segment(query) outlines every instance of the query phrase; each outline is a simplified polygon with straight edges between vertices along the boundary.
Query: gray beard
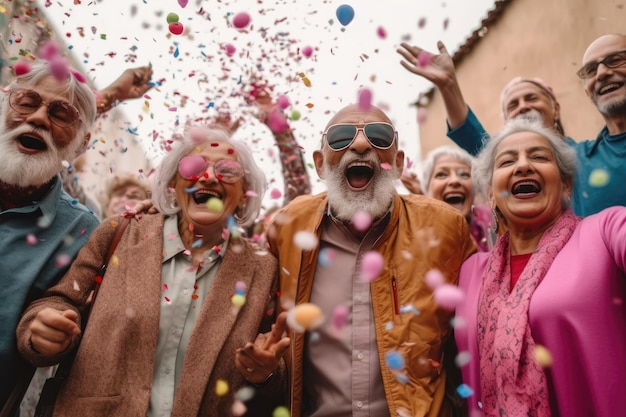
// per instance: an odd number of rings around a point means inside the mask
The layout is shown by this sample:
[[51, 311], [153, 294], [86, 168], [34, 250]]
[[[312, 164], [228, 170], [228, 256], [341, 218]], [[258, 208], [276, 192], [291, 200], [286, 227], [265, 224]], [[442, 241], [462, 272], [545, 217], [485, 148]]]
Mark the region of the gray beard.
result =
[[594, 102], [598, 110], [603, 116], [610, 117], [623, 117], [626, 113], [626, 98], [620, 98], [611, 101], [600, 104], [599, 105], [595, 99]]
[[333, 215], [343, 222], [351, 222], [357, 212], [366, 212], [374, 219], [380, 218], [389, 210], [396, 192], [394, 180], [398, 178], [398, 170], [395, 166], [390, 170], [380, 169], [380, 162], [376, 161], [376, 171], [373, 179], [366, 189], [359, 191], [351, 190], [344, 175], [345, 166], [351, 161], [344, 157], [338, 166], [333, 168], [323, 164], [322, 171], [326, 184], [330, 209]]
[[[80, 140], [76, 139], [63, 149], [59, 150], [54, 141], [50, 132], [42, 129], [38, 129], [28, 124], [24, 123], [13, 129], [8, 129], [6, 123], [7, 114], [6, 109], [7, 103], [4, 99], [0, 104], [0, 181], [10, 185], [24, 188], [32, 186], [38, 186], [46, 184], [63, 169], [62, 160], [72, 161], [76, 155], [81, 145]], [[25, 154], [19, 151], [15, 145], [16, 138], [25, 133], [35, 131], [42, 137], [47, 146], [46, 150], [33, 155]]]

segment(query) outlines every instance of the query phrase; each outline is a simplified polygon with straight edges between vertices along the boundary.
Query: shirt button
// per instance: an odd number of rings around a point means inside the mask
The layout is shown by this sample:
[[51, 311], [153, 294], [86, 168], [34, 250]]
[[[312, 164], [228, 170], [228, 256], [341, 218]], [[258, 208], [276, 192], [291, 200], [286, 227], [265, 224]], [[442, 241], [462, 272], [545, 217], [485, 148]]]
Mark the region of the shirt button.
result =
[[361, 408], [363, 407], [363, 403], [361, 401], [357, 401], [356, 404], [357, 408]]
[[359, 353], [356, 355], [359, 360], [362, 360], [364, 356], [362, 353]]
[[184, 289], [182, 292], [183, 295], [188, 295], [189, 292], [188, 289]]

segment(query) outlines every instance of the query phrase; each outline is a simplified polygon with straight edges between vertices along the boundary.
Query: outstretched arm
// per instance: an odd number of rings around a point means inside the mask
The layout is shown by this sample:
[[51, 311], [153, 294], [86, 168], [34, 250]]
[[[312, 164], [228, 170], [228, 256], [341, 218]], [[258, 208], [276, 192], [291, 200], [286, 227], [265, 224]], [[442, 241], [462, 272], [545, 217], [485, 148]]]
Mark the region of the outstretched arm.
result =
[[437, 44], [439, 51], [438, 55], [430, 53], [416, 46], [412, 46], [403, 42], [397, 52], [405, 59], [400, 63], [404, 68], [413, 73], [421, 76], [429, 80], [439, 89], [445, 104], [449, 124], [451, 129], [455, 129], [465, 122], [468, 112], [468, 108], [463, 97], [456, 75], [454, 64], [452, 59], [441, 40]]

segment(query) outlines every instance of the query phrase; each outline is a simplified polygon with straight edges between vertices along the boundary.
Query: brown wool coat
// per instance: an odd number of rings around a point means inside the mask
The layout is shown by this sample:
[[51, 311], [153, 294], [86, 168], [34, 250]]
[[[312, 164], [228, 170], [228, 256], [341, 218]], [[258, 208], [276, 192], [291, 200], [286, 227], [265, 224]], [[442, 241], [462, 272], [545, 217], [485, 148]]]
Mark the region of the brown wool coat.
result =
[[[143, 216], [139, 221], [132, 220], [119, 244], [106, 274], [81, 342], [71, 373], [59, 396], [54, 416], [73, 417], [145, 417], [149, 404], [159, 323], [161, 288], [160, 284], [164, 217], [159, 214]], [[205, 416], [230, 416], [234, 393], [246, 383], [234, 364], [235, 350], [255, 338], [260, 331], [268, 331], [274, 317], [267, 313], [274, 302], [278, 263], [272, 255], [258, 253], [256, 248], [243, 238], [230, 243], [202, 307], [202, 311], [189, 342], [171, 416], [176, 417]], [[57, 363], [62, 357], [45, 358], [30, 347], [30, 333], [28, 327], [38, 311], [47, 306], [62, 310], [84, 306], [92, 287], [92, 283], [113, 237], [117, 218], [106, 219], [93, 234], [63, 279], [27, 309], [17, 329], [18, 346], [24, 358], [38, 367]], [[281, 404], [284, 364], [269, 383], [257, 392], [256, 403], [249, 405], [247, 416], [267, 416], [276, 404]], [[230, 299], [238, 280], [247, 284], [246, 303], [238, 312], [234, 312]], [[227, 396], [219, 397], [215, 394], [216, 382], [220, 379], [226, 380], [231, 388]]]

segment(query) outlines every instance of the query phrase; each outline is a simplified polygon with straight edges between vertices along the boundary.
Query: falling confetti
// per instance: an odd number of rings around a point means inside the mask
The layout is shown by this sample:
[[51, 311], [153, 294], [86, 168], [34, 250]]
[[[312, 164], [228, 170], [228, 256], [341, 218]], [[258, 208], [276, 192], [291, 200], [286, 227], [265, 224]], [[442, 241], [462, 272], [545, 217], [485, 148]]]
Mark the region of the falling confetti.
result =
[[374, 280], [379, 276], [383, 269], [384, 265], [384, 258], [379, 252], [371, 251], [364, 254], [361, 260], [361, 279], [365, 282], [370, 282]]
[[303, 303], [291, 308], [287, 313], [287, 325], [295, 331], [301, 333], [312, 330], [321, 325], [324, 319], [321, 309], [317, 305], [310, 303]]
[[447, 310], [453, 310], [462, 303], [464, 299], [464, 295], [463, 290], [456, 286], [448, 284], [444, 284], [437, 287], [434, 292], [434, 298], [438, 305], [443, 308]]
[[347, 26], [353, 19], [355, 14], [354, 9], [349, 5], [345, 4], [339, 6], [336, 11], [336, 16], [338, 20], [343, 26]]

